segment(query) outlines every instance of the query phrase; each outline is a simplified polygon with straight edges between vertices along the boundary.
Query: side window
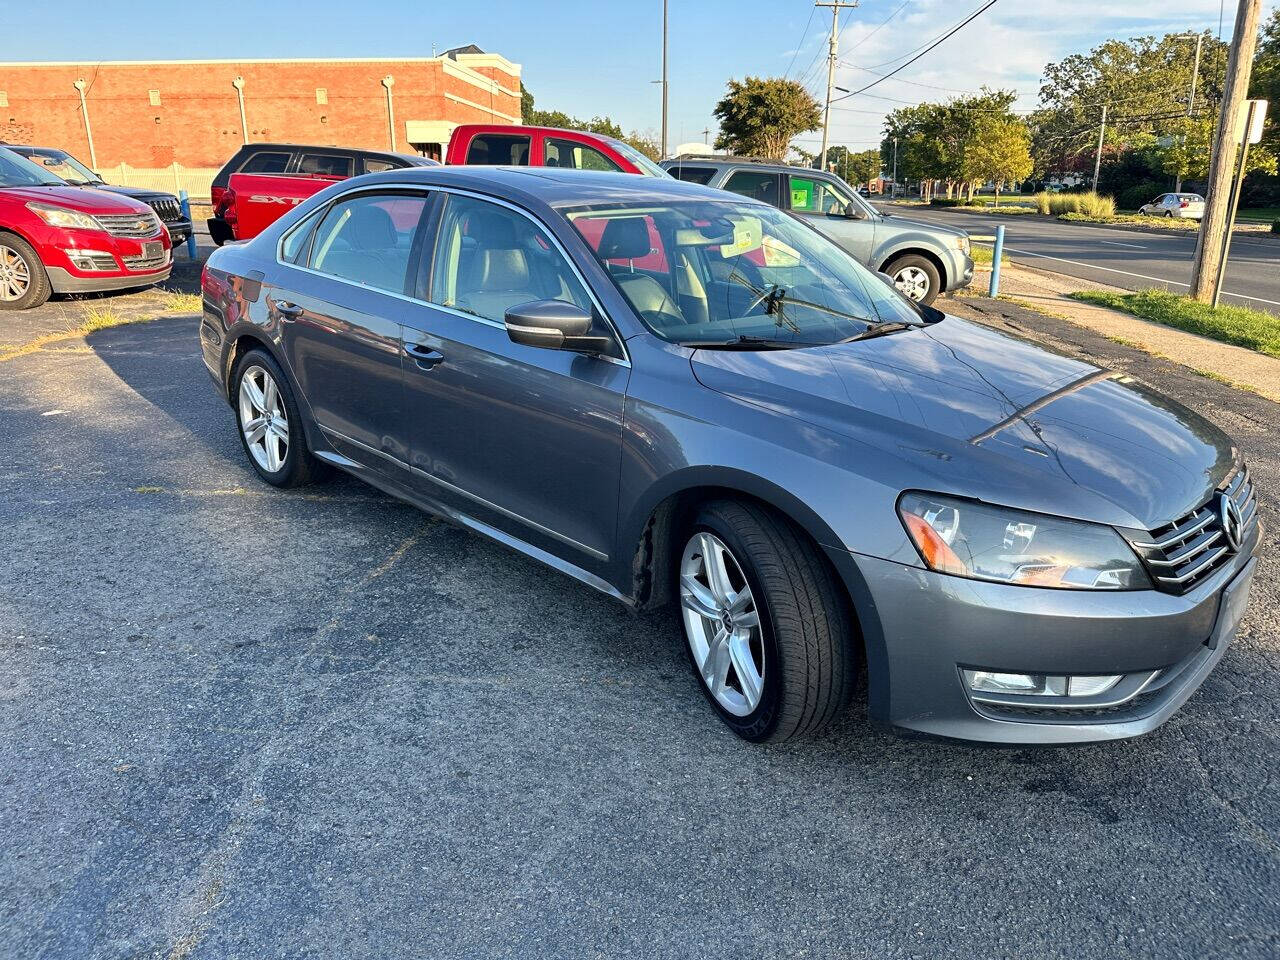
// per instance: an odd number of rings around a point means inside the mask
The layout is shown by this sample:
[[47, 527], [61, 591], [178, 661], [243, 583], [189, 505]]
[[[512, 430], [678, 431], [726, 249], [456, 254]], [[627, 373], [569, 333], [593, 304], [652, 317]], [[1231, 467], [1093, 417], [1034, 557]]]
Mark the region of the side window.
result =
[[311, 235], [312, 231], [324, 211], [321, 209], [311, 214], [290, 230], [283, 239], [280, 250], [280, 259], [284, 262], [296, 264], [305, 259], [305, 252], [308, 245], [307, 241]]
[[498, 134], [481, 134], [473, 137], [468, 149], [465, 162], [469, 164], [486, 165], [528, 165], [531, 140], [530, 136]]
[[432, 302], [501, 323], [508, 308], [535, 300], [552, 299], [568, 301], [590, 312], [591, 300], [569, 264], [540, 227], [526, 217], [503, 206], [470, 197], [450, 195], [447, 202], [436, 245], [429, 298]]
[[299, 166], [299, 172], [303, 174], [311, 174], [341, 177], [349, 177], [353, 175], [354, 159], [349, 156], [322, 154], [303, 154]]
[[415, 231], [429, 200], [424, 194], [373, 194], [361, 195], [337, 202], [330, 207], [316, 231], [311, 247], [309, 266], [317, 271], [368, 286], [397, 293], [404, 293]]
[[285, 172], [290, 159], [290, 153], [261, 151], [251, 154], [236, 172], [247, 173], [275, 174]]
[[795, 212], [819, 214], [838, 214], [853, 203], [852, 199], [842, 190], [833, 183], [819, 177], [799, 177], [792, 174], [789, 178], [789, 194], [790, 209]]
[[544, 142], [544, 166], [615, 172], [620, 170], [619, 166], [597, 149], [577, 142], [559, 138], [547, 137]]
[[723, 189], [757, 200], [764, 202], [776, 207], [781, 207], [781, 178], [780, 174], [745, 170], [734, 171], [724, 185]]
[[365, 158], [363, 163], [365, 172], [370, 173], [381, 172], [392, 169], [398, 169], [400, 165], [386, 160], [371, 158]]
[[686, 181], [705, 185], [709, 183], [716, 173], [715, 168], [705, 167], [697, 167], [681, 165], [676, 165], [668, 169], [668, 173], [675, 178]]

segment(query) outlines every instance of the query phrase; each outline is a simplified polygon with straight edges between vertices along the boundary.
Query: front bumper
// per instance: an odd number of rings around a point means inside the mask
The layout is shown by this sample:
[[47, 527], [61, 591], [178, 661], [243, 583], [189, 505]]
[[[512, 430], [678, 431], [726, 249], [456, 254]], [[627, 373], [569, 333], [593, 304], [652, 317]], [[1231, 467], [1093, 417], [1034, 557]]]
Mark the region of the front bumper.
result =
[[969, 255], [957, 252], [948, 265], [947, 272], [947, 280], [944, 291], [949, 292], [966, 287], [971, 284], [974, 274], [974, 262]]
[[[1041, 589], [961, 579], [902, 564], [861, 556], [855, 558], [860, 582], [848, 584], [859, 605], [867, 648], [871, 717], [908, 732], [985, 743], [1014, 745], [1087, 743], [1141, 735], [1164, 722], [1191, 696], [1224, 655], [1243, 614], [1256, 563], [1254, 556], [1262, 536], [1261, 525], [1237, 558], [1187, 595], [1177, 596], [1152, 591], [1094, 592]], [[1117, 704], [1102, 696], [1075, 709], [1039, 708], [1033, 698], [1013, 698], [1000, 705], [974, 701], [960, 673], [964, 667], [1005, 672], [1081, 675], [1135, 675], [1121, 686], [1127, 699]]]
[[165, 281], [169, 278], [172, 268], [172, 258], [169, 263], [160, 270], [147, 273], [137, 273], [76, 276], [62, 267], [51, 266], [45, 267], [53, 290], [57, 293], [81, 293], [109, 291], [146, 286]]

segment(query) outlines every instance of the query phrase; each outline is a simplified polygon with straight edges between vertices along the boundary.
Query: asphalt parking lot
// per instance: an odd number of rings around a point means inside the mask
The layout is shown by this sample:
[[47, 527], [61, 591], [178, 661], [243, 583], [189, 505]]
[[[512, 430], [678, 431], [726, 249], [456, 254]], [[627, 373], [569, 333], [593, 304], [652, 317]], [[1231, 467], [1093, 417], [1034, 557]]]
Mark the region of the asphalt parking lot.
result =
[[[1276, 405], [1079, 329], [1012, 309], [1014, 323], [1131, 372], [1201, 410], [1237, 437], [1255, 473], [1268, 540], [1243, 634], [1199, 693], [1163, 729], [1136, 741], [1066, 750], [986, 750], [902, 739], [871, 727], [855, 712], [824, 738], [773, 749], [738, 742], [705, 706], [671, 615], [635, 616], [584, 586], [348, 480], [287, 493], [257, 483], [197, 354], [195, 315], [173, 314], [0, 360], [0, 657], [0, 956], [28, 958], [509, 957], [1275, 957], [1280, 950], [1280, 623], [1276, 531], [1280, 529], [1280, 435]], [[0, 326], [13, 343], [62, 326], [84, 305], [59, 301]]]

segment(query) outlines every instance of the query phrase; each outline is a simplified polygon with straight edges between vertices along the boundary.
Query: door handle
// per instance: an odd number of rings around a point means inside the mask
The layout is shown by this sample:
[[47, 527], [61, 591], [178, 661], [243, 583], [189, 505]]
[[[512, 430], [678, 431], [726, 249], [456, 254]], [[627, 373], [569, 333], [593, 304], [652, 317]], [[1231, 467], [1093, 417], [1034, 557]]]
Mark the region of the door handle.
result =
[[417, 366], [423, 370], [430, 370], [437, 366], [445, 359], [443, 354], [424, 344], [418, 344], [408, 343], [404, 348], [406, 353], [413, 358]]
[[296, 304], [286, 301], [276, 301], [275, 306], [276, 311], [282, 316], [291, 319], [296, 318], [302, 314], [303, 308]]

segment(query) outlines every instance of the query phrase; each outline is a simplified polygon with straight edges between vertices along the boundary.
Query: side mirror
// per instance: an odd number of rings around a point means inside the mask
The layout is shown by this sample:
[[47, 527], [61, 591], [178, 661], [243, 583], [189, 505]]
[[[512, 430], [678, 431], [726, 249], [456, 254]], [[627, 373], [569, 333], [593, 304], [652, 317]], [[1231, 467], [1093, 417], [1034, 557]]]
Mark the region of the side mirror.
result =
[[893, 277], [882, 271], [877, 271], [876, 275], [878, 278], [892, 289], [897, 290], [896, 283]]
[[607, 337], [589, 335], [593, 325], [592, 315], [574, 304], [560, 300], [539, 300], [516, 305], [505, 311], [504, 319], [509, 338], [516, 343], [534, 347], [595, 353], [605, 352], [613, 341]]

